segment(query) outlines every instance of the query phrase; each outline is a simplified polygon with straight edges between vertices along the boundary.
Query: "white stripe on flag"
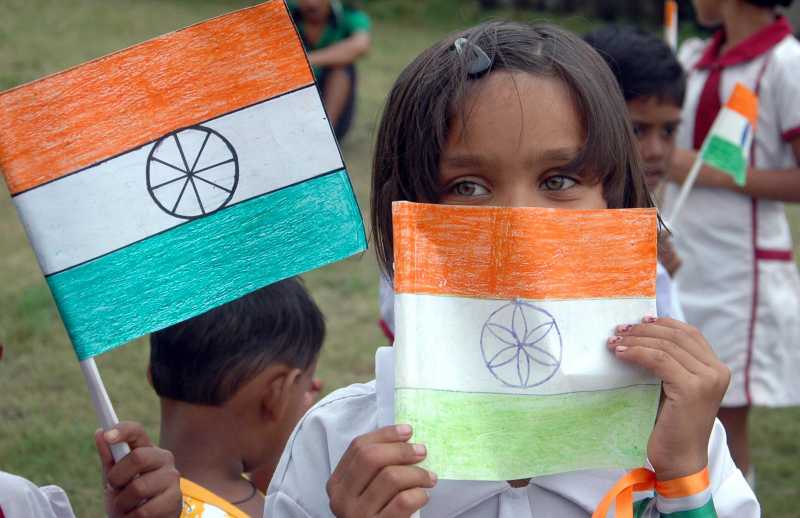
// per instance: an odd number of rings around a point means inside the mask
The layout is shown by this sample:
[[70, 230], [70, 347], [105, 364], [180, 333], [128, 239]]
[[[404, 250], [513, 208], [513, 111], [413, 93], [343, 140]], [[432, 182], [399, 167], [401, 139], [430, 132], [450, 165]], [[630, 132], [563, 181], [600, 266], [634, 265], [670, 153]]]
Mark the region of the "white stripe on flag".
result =
[[395, 306], [397, 322], [405, 325], [397, 328], [395, 345], [398, 363], [396, 388], [415, 388], [477, 393], [549, 395], [609, 389], [642, 384], [654, 384], [658, 381], [645, 371], [620, 362], [606, 347], [607, 339], [614, 335], [616, 325], [639, 322], [645, 315], [655, 315], [656, 307], [654, 298], [579, 299], [573, 300], [520, 301], [494, 300], [403, 293], [397, 295]]
[[742, 146], [742, 139], [745, 129], [750, 124], [748, 119], [737, 112], [727, 107], [723, 107], [716, 119], [708, 135], [716, 135], [723, 138], [736, 145]]
[[[149, 160], [152, 143], [87, 169], [18, 195], [14, 199], [45, 274], [51, 274], [92, 259], [188, 221], [169, 214], [157, 205], [154, 198], [180, 214], [194, 216], [202, 215], [198, 197], [211, 209], [220, 206], [233, 186], [234, 162], [223, 163], [232, 156], [225, 142], [211, 133], [189, 129], [179, 133], [180, 151], [172, 138], [165, 139]], [[227, 206], [344, 167], [314, 85], [200, 124], [224, 137], [236, 151], [239, 170], [238, 183]], [[186, 182], [178, 179], [183, 174], [157, 160], [180, 165], [183, 161], [180, 150], [185, 155], [188, 168], [198, 171], [195, 182], [186, 185], [190, 195], [182, 197], [178, 207], [172, 207]], [[148, 161], [151, 167], [150, 187], [162, 186], [149, 192], [146, 172]]]

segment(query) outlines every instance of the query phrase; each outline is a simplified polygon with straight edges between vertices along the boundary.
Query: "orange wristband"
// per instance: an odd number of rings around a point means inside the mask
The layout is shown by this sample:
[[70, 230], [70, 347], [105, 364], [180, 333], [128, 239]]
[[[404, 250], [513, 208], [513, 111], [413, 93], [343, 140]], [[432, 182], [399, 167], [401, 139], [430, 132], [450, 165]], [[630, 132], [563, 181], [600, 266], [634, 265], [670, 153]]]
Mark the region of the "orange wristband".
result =
[[701, 492], [708, 488], [710, 484], [708, 469], [705, 467], [699, 472], [679, 478], [663, 481], [655, 481], [655, 490], [658, 495], [668, 498], [684, 498]]

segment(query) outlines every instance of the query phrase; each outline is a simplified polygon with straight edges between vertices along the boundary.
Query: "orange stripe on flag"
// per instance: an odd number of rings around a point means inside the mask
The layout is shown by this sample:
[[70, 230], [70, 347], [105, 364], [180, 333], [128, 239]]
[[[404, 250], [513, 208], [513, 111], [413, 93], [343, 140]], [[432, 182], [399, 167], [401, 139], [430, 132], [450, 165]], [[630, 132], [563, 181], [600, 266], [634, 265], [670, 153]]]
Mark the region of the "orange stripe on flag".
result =
[[580, 211], [527, 208], [468, 207], [397, 202], [393, 204], [395, 264], [395, 289], [400, 293], [423, 293], [491, 298], [564, 299], [628, 297], [654, 297], [657, 244], [657, 222], [655, 209], [639, 209]]
[[58, 178], [154, 140], [167, 133], [311, 84], [313, 80], [298, 37], [283, 1], [271, 1], [174, 32], [0, 94], [0, 168], [6, 176], [10, 191], [14, 194]]
[[665, 9], [664, 14], [665, 22], [665, 26], [670, 27], [675, 24], [677, 13], [677, 2], [674, 0], [666, 0], [664, 5]]
[[750, 121], [754, 129], [757, 125], [758, 113], [758, 98], [755, 93], [741, 83], [737, 83], [726, 104], [727, 107], [739, 113]]

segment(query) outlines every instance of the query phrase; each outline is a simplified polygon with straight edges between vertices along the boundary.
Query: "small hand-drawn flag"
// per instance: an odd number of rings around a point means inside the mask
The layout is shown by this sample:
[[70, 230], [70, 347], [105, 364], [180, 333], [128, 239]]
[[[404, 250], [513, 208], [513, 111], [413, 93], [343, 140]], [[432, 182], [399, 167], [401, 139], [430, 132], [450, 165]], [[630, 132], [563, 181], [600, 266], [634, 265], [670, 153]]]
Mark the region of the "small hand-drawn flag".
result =
[[664, 6], [664, 38], [667, 43], [673, 51], [673, 52], [677, 50], [678, 42], [678, 4], [676, 0], [666, 0]]
[[450, 206], [400, 202], [393, 207], [395, 249], [394, 282], [396, 293], [396, 422], [412, 424], [416, 440], [429, 448], [425, 465], [444, 479], [509, 480], [582, 469], [640, 466], [645, 461], [646, 444], [653, 425], [660, 389], [656, 378], [615, 358], [605, 345], [617, 326], [656, 314], [655, 291], [657, 221], [654, 209], [571, 211], [547, 209]]
[[366, 243], [360, 212], [299, 38], [283, 1], [275, 0], [174, 32], [0, 94], [0, 167], [80, 360], [99, 354], [129, 340], [193, 316], [265, 285], [363, 251]]
[[701, 158], [703, 162], [732, 176], [737, 184], [741, 186], [745, 185], [750, 150], [758, 117], [758, 99], [755, 94], [741, 83], [737, 83], [727, 102], [722, 108], [717, 116], [701, 149]]

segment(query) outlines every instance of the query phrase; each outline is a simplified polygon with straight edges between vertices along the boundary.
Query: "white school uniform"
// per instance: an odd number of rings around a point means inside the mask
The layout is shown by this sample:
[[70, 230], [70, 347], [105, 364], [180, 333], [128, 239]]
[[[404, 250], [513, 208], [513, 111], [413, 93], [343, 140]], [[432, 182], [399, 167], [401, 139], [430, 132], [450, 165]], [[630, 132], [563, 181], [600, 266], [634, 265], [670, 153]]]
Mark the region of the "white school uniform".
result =
[[[676, 276], [687, 321], [699, 328], [732, 372], [732, 380], [722, 406], [732, 407], [748, 405], [783, 406], [800, 404], [800, 282], [793, 258], [790, 232], [782, 202], [753, 198], [725, 189], [696, 187], [689, 196], [675, 227], [674, 242], [683, 263]], [[682, 124], [677, 135], [678, 147], [697, 150], [720, 104], [724, 104], [738, 81], [759, 94], [759, 114], [750, 163], [758, 169], [785, 169], [798, 167], [789, 142], [800, 135], [800, 46], [785, 19], [779, 17], [774, 24], [751, 37], [723, 55], [717, 56], [724, 34], [718, 32], [709, 43], [694, 40], [683, 45], [679, 57], [688, 74]], [[666, 190], [664, 204], [668, 215], [680, 188], [671, 183]]]
[[[270, 484], [265, 505], [265, 516], [278, 516], [284, 518], [332, 517], [325, 485], [351, 441], [358, 436], [393, 422], [393, 348], [380, 348], [376, 360], [377, 381], [354, 385], [335, 391], [316, 404], [299, 423], [289, 440]], [[430, 501], [422, 511], [422, 518], [532, 518], [536, 517], [585, 518], [591, 514], [604, 495], [626, 471], [620, 470], [591, 470], [533, 478], [526, 487], [514, 488], [505, 482], [477, 482], [440, 480], [430, 494]], [[718, 517], [747, 518], [760, 516], [759, 504], [741, 473], [730, 458], [722, 425], [716, 421], [709, 445], [709, 468], [712, 496]], [[658, 516], [661, 503], [657, 498], [652, 501], [644, 517]], [[639, 499], [653, 494], [637, 493]]]
[[76, 518], [66, 494], [60, 487], [51, 485], [40, 487], [21, 477], [0, 471], [0, 516], [7, 518]]

